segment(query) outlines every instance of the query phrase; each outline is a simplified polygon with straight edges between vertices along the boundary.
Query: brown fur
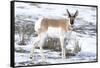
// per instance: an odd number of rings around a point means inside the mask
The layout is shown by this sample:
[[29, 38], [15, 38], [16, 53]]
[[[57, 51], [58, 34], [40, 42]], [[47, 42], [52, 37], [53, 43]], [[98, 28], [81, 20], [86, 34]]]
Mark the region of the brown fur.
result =
[[41, 29], [43, 32], [48, 30], [49, 27], [57, 28], [61, 28], [61, 30], [67, 32], [69, 29], [71, 25], [70, 26], [70, 21], [67, 19], [50, 19], [44, 18], [41, 22]]

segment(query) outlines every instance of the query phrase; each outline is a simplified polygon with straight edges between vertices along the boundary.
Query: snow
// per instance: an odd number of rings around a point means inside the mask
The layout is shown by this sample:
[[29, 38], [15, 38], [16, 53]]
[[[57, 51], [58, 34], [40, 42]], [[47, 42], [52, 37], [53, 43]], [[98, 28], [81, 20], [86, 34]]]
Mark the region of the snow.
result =
[[[83, 53], [84, 52], [91, 52], [95, 54], [96, 52], [96, 46], [93, 45], [96, 45], [96, 39], [94, 38], [90, 38], [84, 37], [86, 38], [81, 38], [81, 41], [80, 41]], [[88, 43], [87, 44], [87, 42], [88, 42]]]
[[[30, 5], [30, 3], [24, 3], [16, 2], [15, 5], [15, 16], [18, 15], [26, 15], [34, 17], [41, 19], [38, 22], [36, 19], [32, 18], [32, 21], [36, 21], [40, 24], [39, 22], [41, 21], [42, 18], [41, 17], [53, 18], [57, 19], [61, 18], [65, 18], [68, 16], [63, 14], [67, 14], [66, 9], [68, 9], [70, 13], [75, 13], [75, 12], [77, 9], [79, 13], [77, 19], [75, 20], [75, 24], [74, 24], [77, 28], [82, 26], [84, 25], [83, 29], [84, 28], [87, 27], [91, 29], [91, 28], [96, 29], [96, 8], [94, 7], [77, 6], [67, 5], [58, 5], [44, 4], [40, 4], [37, 6], [41, 6], [39, 7], [35, 6], [37, 5]], [[70, 35], [70, 37], [71, 41], [70, 41], [68, 46], [65, 47], [69, 48], [73, 48], [75, 43], [75, 41], [76, 39], [79, 43], [80, 48], [81, 46], [81, 51], [77, 54], [76, 55], [71, 57], [64, 60], [61, 59], [61, 52], [52, 51], [48, 50], [44, 50], [44, 52], [47, 64], [51, 64], [64, 63], [70, 63], [81, 62], [96, 61], [97, 58], [96, 57], [97, 50], [96, 49], [97, 45], [95, 44], [97, 43], [96, 40], [96, 35], [95, 31], [90, 30], [88, 31], [84, 30], [84, 32], [82, 31], [84, 33], [78, 32], [73, 31]], [[24, 46], [25, 45], [18, 45], [17, 43], [18, 41], [16, 41], [20, 38], [19, 37], [16, 33], [15, 38], [16, 42], [15, 43], [15, 49], [20, 49], [20, 48], [29, 52], [25, 53], [15, 52], [15, 66], [19, 66], [34, 65], [39, 64], [41, 62], [41, 58], [40, 51], [39, 49], [35, 49], [35, 51], [34, 55], [35, 59], [34, 60], [30, 60], [29, 55], [30, 55], [30, 51], [33, 45], [32, 46], [33, 42], [38, 38], [36, 37], [32, 37], [32, 38], [29, 44]], [[51, 29], [48, 33], [49, 35], [54, 37], [56, 36], [60, 33], [56, 32], [59, 31], [55, 29], [54, 31], [52, 30]], [[95, 26], [91, 26], [87, 24], [91, 23]], [[91, 35], [92, 32], [94, 32], [94, 35]], [[94, 10], [91, 9], [93, 8]], [[39, 27], [38, 25], [37, 27]], [[89, 26], [86, 26], [87, 25]], [[54, 35], [55, 33], [55, 36]], [[31, 64], [32, 63], [34, 64]]]

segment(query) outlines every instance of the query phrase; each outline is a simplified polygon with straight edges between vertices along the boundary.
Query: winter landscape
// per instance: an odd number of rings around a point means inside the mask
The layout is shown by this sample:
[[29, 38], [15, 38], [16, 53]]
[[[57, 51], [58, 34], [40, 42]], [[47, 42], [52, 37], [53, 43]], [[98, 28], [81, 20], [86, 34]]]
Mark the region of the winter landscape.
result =
[[[67, 54], [67, 58], [64, 60], [61, 59], [61, 51], [58, 38], [55, 38], [54, 34], [57, 35], [57, 32], [53, 31], [53, 30], [48, 32], [48, 35], [54, 37], [51, 39], [52, 38], [47, 38], [45, 42], [44, 51], [43, 50], [46, 59], [45, 60], [46, 63], [44, 64], [51, 64], [68, 63], [83, 62], [87, 62], [96, 61], [97, 59], [97, 32], [96, 11], [96, 7], [83, 6], [67, 5], [47, 4], [33, 3], [15, 2], [14, 8], [15, 12], [15, 46], [14, 44], [15, 50], [15, 66], [20, 66], [37, 65], [44, 65], [41, 62], [41, 57], [40, 50], [38, 46], [38, 44], [36, 47], [34, 51], [34, 59], [30, 59], [30, 52], [33, 46], [34, 46], [33, 43], [37, 37], [37, 35], [34, 29], [34, 25], [39, 18], [42, 17], [57, 19], [60, 19], [67, 18], [68, 14], [67, 15], [66, 9], [68, 9], [72, 14], [75, 13], [76, 10], [78, 10], [78, 15], [76, 19], [73, 27], [73, 31], [71, 31], [70, 37], [70, 41], [69, 39], [68, 44], [64, 44], [66, 45], [66, 49], [70, 49], [68, 50], [69, 52], [69, 54]], [[74, 51], [70, 51], [71, 49]], [[55, 45], [55, 49], [54, 47]]]

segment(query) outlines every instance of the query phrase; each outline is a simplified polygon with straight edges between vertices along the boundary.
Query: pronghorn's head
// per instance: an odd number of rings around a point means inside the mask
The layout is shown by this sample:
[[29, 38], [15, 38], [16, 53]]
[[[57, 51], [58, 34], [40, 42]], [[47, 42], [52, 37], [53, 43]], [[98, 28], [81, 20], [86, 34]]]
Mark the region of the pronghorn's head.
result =
[[73, 25], [74, 23], [74, 19], [75, 21], [76, 16], [78, 16], [78, 10], [74, 13], [76, 14], [71, 15], [73, 14], [70, 14], [70, 13], [67, 8], [68, 17], [70, 18], [70, 24]]

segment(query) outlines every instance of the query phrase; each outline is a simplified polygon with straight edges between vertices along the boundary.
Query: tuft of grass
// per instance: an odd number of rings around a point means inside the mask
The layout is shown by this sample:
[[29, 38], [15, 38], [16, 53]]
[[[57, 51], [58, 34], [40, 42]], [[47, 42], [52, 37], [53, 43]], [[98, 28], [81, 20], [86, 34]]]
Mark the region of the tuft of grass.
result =
[[57, 38], [48, 38], [47, 41], [45, 41], [43, 48], [45, 49], [49, 49], [55, 51], [61, 51], [60, 40]]
[[19, 48], [15, 48], [15, 52], [24, 53], [30, 53], [30, 51], [28, 51], [22, 48], [23, 47], [17, 47]]
[[74, 47], [74, 52], [77, 53], [81, 51], [81, 47], [79, 46], [79, 42], [77, 40]]

